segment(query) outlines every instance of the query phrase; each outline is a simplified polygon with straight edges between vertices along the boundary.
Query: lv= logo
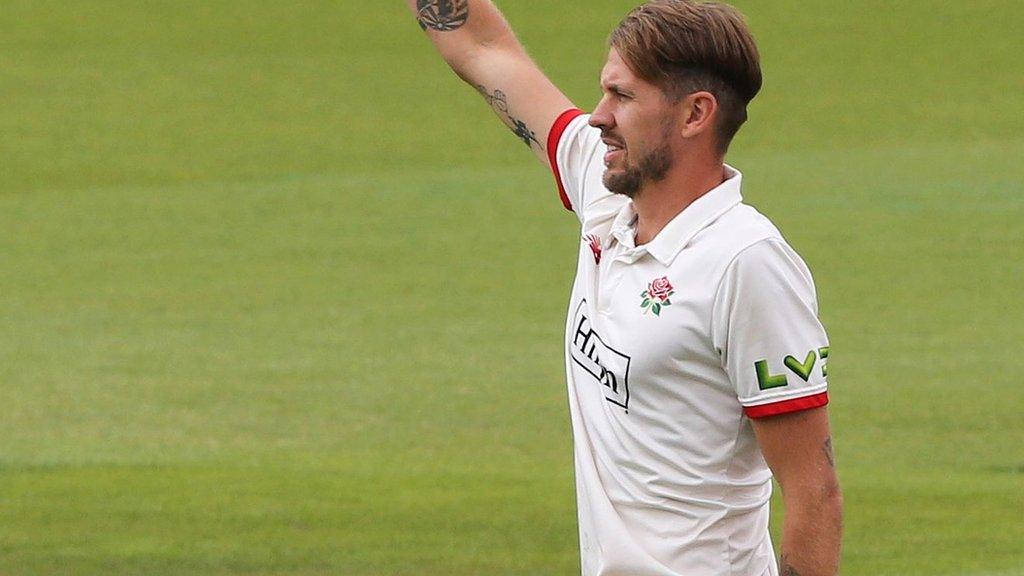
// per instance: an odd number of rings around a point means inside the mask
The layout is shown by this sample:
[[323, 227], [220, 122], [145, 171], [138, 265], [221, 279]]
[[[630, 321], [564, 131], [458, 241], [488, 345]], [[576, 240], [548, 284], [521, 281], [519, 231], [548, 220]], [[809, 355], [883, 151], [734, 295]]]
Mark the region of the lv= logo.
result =
[[[786, 356], [782, 364], [804, 381], [808, 382], [819, 356], [822, 361], [821, 366], [822, 377], [827, 376], [827, 366], [825, 362], [828, 357], [829, 347], [822, 347], [816, 351], [810, 350], [802, 362], [790, 354]], [[759, 388], [763, 390], [780, 387], [788, 385], [786, 373], [772, 375], [765, 359], [755, 362], [755, 371], [757, 376]]]

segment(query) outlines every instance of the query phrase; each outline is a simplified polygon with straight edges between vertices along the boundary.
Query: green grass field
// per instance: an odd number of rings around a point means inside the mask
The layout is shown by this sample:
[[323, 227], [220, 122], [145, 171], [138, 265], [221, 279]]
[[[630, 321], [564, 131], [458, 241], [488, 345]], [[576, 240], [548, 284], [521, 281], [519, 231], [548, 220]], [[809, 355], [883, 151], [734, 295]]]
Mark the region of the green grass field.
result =
[[[0, 473], [0, 575], [572, 575], [578, 571], [569, 431], [560, 335], [578, 240], [575, 219], [561, 208], [550, 176], [436, 57], [401, 2], [52, 1], [6, 0], [0, 10]], [[846, 504], [844, 575], [1024, 575], [1024, 330], [1024, 4], [1018, 0], [805, 2], [742, 0], [762, 50], [767, 83], [729, 159], [745, 173], [745, 196], [777, 222], [816, 273], [822, 316], [831, 336], [832, 415]], [[530, 52], [580, 107], [594, 105], [606, 36], [631, 1], [501, 1]]]

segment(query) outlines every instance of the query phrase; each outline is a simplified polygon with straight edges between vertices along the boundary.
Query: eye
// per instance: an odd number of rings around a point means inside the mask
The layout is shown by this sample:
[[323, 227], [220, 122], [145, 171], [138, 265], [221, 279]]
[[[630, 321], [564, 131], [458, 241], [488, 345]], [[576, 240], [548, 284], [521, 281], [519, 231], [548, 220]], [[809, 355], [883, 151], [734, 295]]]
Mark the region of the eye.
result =
[[613, 85], [603, 86], [602, 90], [606, 95], [611, 97], [618, 102], [625, 102], [634, 99], [634, 95], [623, 91], [619, 86]]

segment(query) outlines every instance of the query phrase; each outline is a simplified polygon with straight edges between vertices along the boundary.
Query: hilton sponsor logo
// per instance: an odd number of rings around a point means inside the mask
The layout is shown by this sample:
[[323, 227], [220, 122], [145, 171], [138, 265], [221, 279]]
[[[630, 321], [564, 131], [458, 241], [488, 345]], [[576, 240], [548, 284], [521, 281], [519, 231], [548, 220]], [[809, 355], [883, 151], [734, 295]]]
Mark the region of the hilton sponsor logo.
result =
[[591, 323], [586, 314], [586, 300], [580, 303], [575, 312], [569, 337], [571, 354], [573, 361], [596, 380], [603, 388], [604, 396], [607, 401], [628, 411], [629, 393], [628, 380], [630, 357], [608, 346], [592, 328]]

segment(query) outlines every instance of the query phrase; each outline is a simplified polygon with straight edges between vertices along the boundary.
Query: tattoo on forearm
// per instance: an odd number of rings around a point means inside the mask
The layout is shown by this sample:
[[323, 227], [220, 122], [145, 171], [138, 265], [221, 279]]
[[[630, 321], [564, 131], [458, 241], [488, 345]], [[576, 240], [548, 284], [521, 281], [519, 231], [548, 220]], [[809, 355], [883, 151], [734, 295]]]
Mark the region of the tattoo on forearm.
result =
[[825, 441], [823, 445], [822, 449], [827, 460], [830, 466], [834, 469], [836, 464], [833, 449], [832, 440], [829, 436]]
[[417, 0], [417, 20], [423, 30], [430, 29], [442, 32], [452, 31], [462, 27], [469, 19], [469, 0]]
[[800, 576], [797, 570], [788, 563], [787, 557], [784, 553], [781, 558], [781, 567], [780, 576]]
[[513, 133], [530, 148], [534, 143], [543, 151], [543, 146], [534, 134], [524, 122], [510, 115], [507, 97], [501, 90], [496, 90], [492, 93], [488, 91], [486, 87], [478, 84], [477, 89], [495, 111], [507, 120]]

